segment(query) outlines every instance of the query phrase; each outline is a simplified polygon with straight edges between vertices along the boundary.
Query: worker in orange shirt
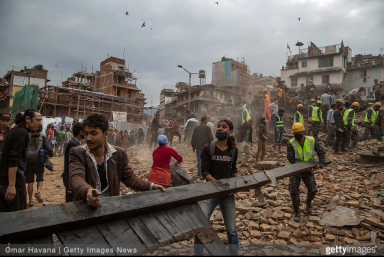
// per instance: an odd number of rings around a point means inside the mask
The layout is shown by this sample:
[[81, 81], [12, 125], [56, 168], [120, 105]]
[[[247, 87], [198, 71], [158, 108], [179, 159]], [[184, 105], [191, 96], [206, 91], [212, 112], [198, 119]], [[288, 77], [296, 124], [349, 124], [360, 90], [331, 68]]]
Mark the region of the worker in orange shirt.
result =
[[271, 120], [271, 116], [270, 109], [268, 107], [270, 104], [270, 98], [268, 94], [267, 93], [267, 89], [263, 89], [263, 92], [265, 96], [264, 103], [264, 113], [263, 117], [269, 118], [268, 119], [269, 123]]

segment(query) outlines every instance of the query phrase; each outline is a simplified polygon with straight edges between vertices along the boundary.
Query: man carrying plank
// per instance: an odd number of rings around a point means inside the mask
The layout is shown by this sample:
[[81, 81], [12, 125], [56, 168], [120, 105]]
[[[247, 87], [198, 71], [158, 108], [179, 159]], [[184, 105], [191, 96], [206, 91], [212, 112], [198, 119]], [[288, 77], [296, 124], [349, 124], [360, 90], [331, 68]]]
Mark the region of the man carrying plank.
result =
[[85, 145], [72, 148], [70, 152], [69, 163], [69, 182], [71, 187], [74, 192], [74, 196], [73, 201], [80, 200], [87, 200], [89, 205], [97, 207], [100, 202], [100, 196], [116, 196], [120, 194], [120, 182], [122, 182], [127, 186], [135, 190], [145, 191], [153, 189], [160, 189], [164, 192], [164, 187], [149, 181], [145, 181], [138, 178], [128, 164], [128, 159], [125, 151], [119, 148], [115, 148], [106, 142], [109, 122], [105, 116], [98, 114], [92, 114], [83, 121]]

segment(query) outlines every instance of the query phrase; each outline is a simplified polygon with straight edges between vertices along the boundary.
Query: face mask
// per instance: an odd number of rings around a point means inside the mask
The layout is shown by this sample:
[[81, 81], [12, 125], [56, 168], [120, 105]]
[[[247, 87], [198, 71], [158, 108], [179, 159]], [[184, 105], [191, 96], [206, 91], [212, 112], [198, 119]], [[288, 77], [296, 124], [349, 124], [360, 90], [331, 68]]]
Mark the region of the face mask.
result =
[[295, 134], [294, 136], [296, 140], [301, 140], [303, 136], [303, 134]]
[[216, 138], [218, 138], [218, 140], [223, 140], [227, 139], [228, 135], [228, 133], [226, 132], [216, 132]]

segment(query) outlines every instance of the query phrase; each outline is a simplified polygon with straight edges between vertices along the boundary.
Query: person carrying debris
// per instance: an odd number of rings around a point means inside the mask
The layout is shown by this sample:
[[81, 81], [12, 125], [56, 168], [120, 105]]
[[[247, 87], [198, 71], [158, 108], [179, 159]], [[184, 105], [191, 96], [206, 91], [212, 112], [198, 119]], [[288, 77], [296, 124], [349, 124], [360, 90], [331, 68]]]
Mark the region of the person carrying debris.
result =
[[0, 167], [0, 212], [9, 212], [27, 209], [27, 192], [25, 184], [26, 184], [24, 175], [27, 161], [27, 149], [29, 141], [29, 133], [37, 132], [42, 124], [42, 118], [40, 113], [37, 110], [29, 109], [24, 112], [17, 114], [15, 120], [15, 126], [8, 132], [4, 140], [4, 142]]
[[273, 120], [273, 125], [275, 133], [275, 141], [273, 147], [273, 151], [275, 151], [277, 145], [280, 154], [281, 152], [281, 148], [283, 136], [284, 131], [285, 132], [283, 123], [284, 109], [280, 109], [278, 112], [277, 116], [276, 114]]
[[[319, 158], [319, 164], [314, 168], [316, 169], [323, 168], [325, 163], [325, 152], [322, 146], [312, 137], [305, 135], [305, 129], [302, 123], [295, 123], [292, 127], [292, 131], [294, 136], [287, 144], [287, 153], [288, 165], [301, 162], [309, 161], [315, 159], [315, 151]], [[293, 205], [294, 211], [294, 221], [299, 222], [301, 218], [300, 208], [299, 210], [300, 202], [300, 185], [302, 179], [308, 191], [306, 201], [306, 211], [310, 214], [313, 212], [312, 201], [318, 191], [316, 187], [316, 183], [313, 170], [289, 177], [289, 190]]]
[[351, 106], [349, 102], [345, 102], [345, 106], [347, 110], [344, 113], [343, 117], [344, 125], [347, 129], [345, 133], [346, 133], [346, 141], [345, 146], [349, 146], [351, 138], [352, 136], [352, 148], [356, 148], [360, 149], [357, 145], [357, 143], [359, 136], [358, 130], [356, 129], [355, 122], [355, 116], [356, 112], [360, 106], [358, 102], [353, 102]]
[[241, 164], [242, 167], [248, 167], [247, 163], [249, 159], [250, 155], [250, 149], [253, 145], [252, 135], [253, 131], [253, 122], [251, 119], [238, 128], [238, 131], [236, 135], [236, 138], [238, 142], [238, 146], [239, 154], [244, 150], [245, 155], [243, 160]]
[[108, 120], [104, 115], [96, 114], [91, 114], [83, 121], [84, 133], [86, 144], [81, 146], [72, 148], [70, 152], [69, 163], [69, 183], [74, 193], [73, 201], [82, 200], [87, 200], [89, 205], [96, 207], [100, 204], [100, 197], [115, 196], [120, 195], [120, 182], [122, 182], [127, 186], [135, 190], [146, 191], [153, 189], [160, 189], [164, 192], [164, 187], [149, 181], [142, 180], [135, 175], [132, 169], [129, 165], [127, 156], [124, 150], [119, 148], [115, 148], [106, 142], [106, 138], [108, 134]]
[[360, 87], [360, 88], [353, 89], [348, 95], [348, 102], [354, 102], [358, 101], [356, 102], [362, 101], [361, 96], [362, 92], [364, 91], [364, 87]]
[[347, 128], [345, 128], [344, 123], [342, 112], [343, 108], [343, 104], [342, 103], [338, 103], [337, 105], [336, 103], [336, 110], [334, 113], [335, 126], [336, 136], [336, 140], [335, 144], [333, 148], [335, 152], [335, 154], [339, 154], [339, 148], [341, 142], [341, 147], [340, 147], [342, 152], [345, 152], [345, 146], [347, 139], [347, 133], [346, 135]]
[[334, 113], [336, 106], [336, 105], [334, 102], [332, 105], [331, 103], [331, 108], [328, 112], [327, 117], [328, 131], [326, 140], [325, 145], [330, 147], [334, 145], [335, 141], [335, 126]]
[[[204, 178], [208, 181], [212, 181], [240, 176], [236, 166], [238, 155], [238, 150], [235, 145], [235, 138], [230, 135], [233, 133], [233, 125], [231, 121], [224, 119], [217, 124], [216, 135], [217, 141], [213, 141], [209, 144], [205, 145], [201, 155], [202, 165], [202, 173]], [[230, 255], [239, 255], [239, 245], [238, 234], [236, 226], [236, 210], [234, 194], [232, 193], [228, 195], [202, 201], [200, 207], [207, 218], [209, 220], [216, 206], [219, 205], [223, 216], [228, 238], [228, 248]], [[195, 236], [194, 245], [194, 255], [199, 256], [204, 256], [204, 248], [200, 241]]]
[[159, 145], [152, 153], [153, 159], [153, 163], [151, 171], [148, 176], [148, 180], [152, 181], [154, 183], [167, 187], [171, 187], [171, 180], [170, 165], [171, 157], [175, 158], [177, 164], [182, 163], [183, 159], [173, 148], [167, 147], [168, 141], [167, 137], [164, 135], [160, 135], [157, 140]]
[[375, 135], [375, 122], [378, 117], [379, 111], [381, 107], [381, 102], [376, 102], [373, 107], [367, 110], [364, 122], [365, 131], [363, 136], [362, 141], [366, 140], [368, 137], [369, 133], [371, 133], [371, 137], [373, 138], [377, 137]]
[[261, 161], [265, 160], [264, 159], [265, 153], [266, 140], [269, 139], [269, 135], [267, 134], [266, 123], [266, 118], [264, 117], [263, 116], [260, 120], [260, 122], [258, 136], [257, 143], [258, 141], [258, 148], [256, 154], [256, 164], [258, 161], [261, 154]]
[[205, 145], [213, 141], [213, 136], [211, 128], [207, 125], [208, 123], [208, 119], [205, 115], [201, 119], [201, 124], [197, 126], [194, 130], [192, 135], [191, 144], [194, 153], [196, 151], [197, 161], [198, 176], [202, 176], [201, 169], [201, 154], [203, 149]]

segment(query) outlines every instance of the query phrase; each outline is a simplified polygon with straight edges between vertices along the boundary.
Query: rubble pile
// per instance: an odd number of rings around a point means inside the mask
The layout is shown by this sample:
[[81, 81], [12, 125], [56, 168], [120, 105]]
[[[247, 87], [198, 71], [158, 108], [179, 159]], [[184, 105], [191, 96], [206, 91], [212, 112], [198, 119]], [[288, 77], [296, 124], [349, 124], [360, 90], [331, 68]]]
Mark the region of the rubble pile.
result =
[[[261, 203], [253, 190], [246, 192], [240, 192], [235, 195], [237, 214], [236, 220], [240, 245], [279, 245], [280, 254], [304, 253], [305, 248], [284, 248], [292, 245], [355, 244], [384, 243], [384, 175], [383, 162], [373, 162], [363, 159], [359, 156], [359, 152], [372, 151], [384, 145], [375, 139], [357, 143], [361, 150], [351, 149], [342, 155], [333, 155], [332, 148], [325, 148], [328, 158], [333, 162], [322, 169], [315, 171], [316, 182], [319, 191], [314, 200], [314, 212], [309, 216], [305, 210], [306, 188], [301, 182], [300, 191], [302, 220], [298, 223], [293, 221], [293, 209], [288, 188], [289, 178], [278, 181], [277, 187], [267, 186], [260, 188], [265, 200]], [[147, 144], [127, 149], [129, 160], [137, 175], [147, 178], [152, 164], [152, 156]], [[191, 147], [184, 144], [175, 143], [173, 147], [184, 159], [182, 166], [195, 183], [206, 182], [202, 178], [197, 177], [196, 156]], [[347, 208], [356, 219], [347, 218], [342, 226], [336, 226], [332, 223], [326, 224], [320, 222], [339, 207]], [[214, 228], [223, 242], [227, 244], [227, 236], [222, 216], [218, 206], [210, 220]], [[272, 152], [272, 146], [268, 144], [265, 161], [275, 161], [280, 166], [288, 165], [284, 148], [282, 153]], [[251, 149], [251, 157], [248, 163], [249, 167], [238, 167], [239, 172], [244, 176], [263, 171], [255, 167], [256, 143]], [[181, 247], [185, 251], [177, 254], [190, 254], [192, 250], [193, 239], [183, 242], [176, 247]], [[161, 248], [157, 250], [155, 254], [171, 254], [175, 249], [173, 245], [165, 249]], [[134, 192], [122, 186], [122, 193], [126, 194]], [[255, 254], [261, 252], [246, 252], [245, 247], [240, 254]], [[319, 136], [322, 142], [327, 137], [322, 131]], [[240, 154], [239, 163], [243, 158], [244, 154]]]

